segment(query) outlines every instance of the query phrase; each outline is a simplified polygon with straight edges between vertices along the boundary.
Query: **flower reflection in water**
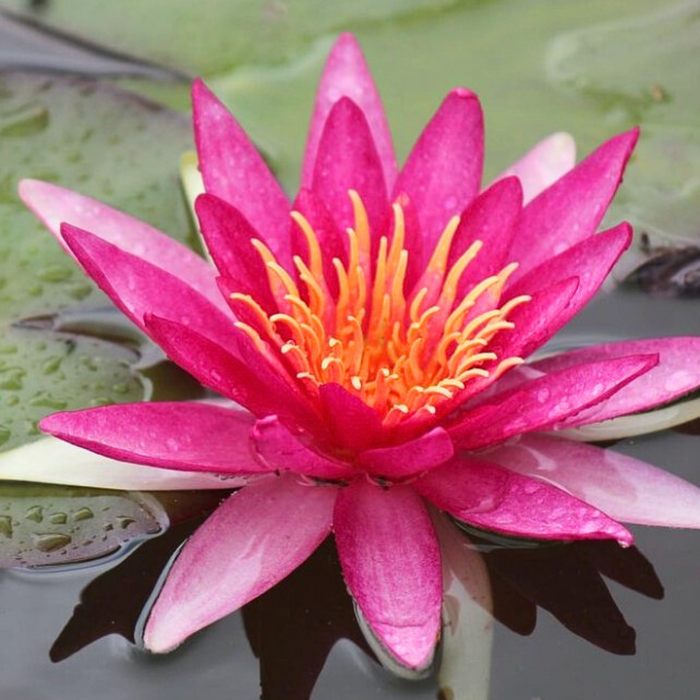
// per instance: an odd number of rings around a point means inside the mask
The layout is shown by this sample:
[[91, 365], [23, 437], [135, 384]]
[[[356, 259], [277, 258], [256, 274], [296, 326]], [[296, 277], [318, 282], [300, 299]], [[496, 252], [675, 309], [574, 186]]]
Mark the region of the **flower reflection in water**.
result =
[[[656, 600], [663, 597], [663, 588], [651, 564], [636, 547], [623, 549], [608, 541], [514, 547], [492, 541], [485, 533], [465, 535], [450, 527], [451, 536], [445, 558], [450, 570], [445, 582], [447, 627], [443, 634], [442, 665], [438, 678], [443, 697], [458, 700], [484, 700], [488, 699], [492, 618], [518, 634], [529, 635], [535, 630], [538, 607], [550, 613], [572, 632], [613, 654], [635, 654], [635, 634], [609, 592], [606, 578]], [[254, 654], [259, 660], [263, 700], [308, 700], [329, 653], [340, 639], [348, 640], [374, 658], [357, 623], [351, 600], [346, 594], [336, 551], [328, 539], [297, 571], [242, 609], [245, 631]], [[82, 591], [81, 600], [51, 649], [51, 660], [60, 662], [105, 635], [118, 634], [131, 642], [143, 607], [168, 560], [202, 520], [198, 518], [177, 525], [156, 539], [146, 541], [119, 564], [98, 576]], [[459, 593], [450, 579], [461, 579], [466, 594]], [[446, 524], [437, 522], [438, 531]]]

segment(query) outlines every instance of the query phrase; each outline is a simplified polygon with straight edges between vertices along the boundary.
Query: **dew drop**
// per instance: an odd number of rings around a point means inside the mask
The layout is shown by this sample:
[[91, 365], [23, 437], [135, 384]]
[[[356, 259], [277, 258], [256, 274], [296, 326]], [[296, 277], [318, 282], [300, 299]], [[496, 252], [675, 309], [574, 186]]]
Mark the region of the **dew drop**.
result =
[[25, 514], [25, 519], [30, 520], [34, 522], [39, 523], [43, 522], [44, 517], [43, 512], [43, 507], [38, 505], [30, 507]]
[[36, 548], [43, 552], [53, 552], [66, 547], [72, 542], [72, 538], [68, 535], [60, 533], [33, 534], [33, 538]]
[[73, 521], [81, 521], [91, 519], [94, 517], [94, 513], [90, 508], [86, 507], [82, 507], [73, 513]]

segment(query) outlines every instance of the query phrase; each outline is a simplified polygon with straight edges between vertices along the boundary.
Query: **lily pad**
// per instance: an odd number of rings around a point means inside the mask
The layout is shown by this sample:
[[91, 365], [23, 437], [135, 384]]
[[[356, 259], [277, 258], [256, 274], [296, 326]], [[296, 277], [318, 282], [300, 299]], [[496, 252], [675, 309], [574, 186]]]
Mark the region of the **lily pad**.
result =
[[135, 55], [187, 71], [205, 75], [226, 70], [245, 63], [274, 63], [290, 58], [312, 39], [324, 33], [340, 31], [356, 25], [437, 10], [459, 4], [459, 0], [361, 0], [337, 3], [324, 0], [296, 0], [289, 2], [278, 0], [233, 0], [198, 3], [187, 0], [122, 0], [116, 3], [111, 0], [48, 0], [36, 3], [25, 0], [2, 0], [0, 7], [43, 25], [103, 44], [111, 49]]
[[130, 542], [156, 536], [168, 527], [169, 519], [161, 503], [153, 496], [137, 492], [117, 492], [59, 487], [45, 487], [33, 485], [1, 484], [0, 489], [0, 567], [19, 567], [28, 568], [71, 564], [103, 557], [120, 549]]
[[[451, 88], [462, 85], [478, 92], [485, 107], [487, 131], [487, 177], [494, 177], [544, 136], [562, 130], [573, 133], [583, 154], [616, 132], [632, 127], [636, 122], [631, 114], [607, 111], [597, 104], [578, 97], [552, 79], [549, 68], [551, 45], [572, 28], [636, 16], [657, 6], [652, 0], [595, 0], [585, 3], [563, 0], [553, 8], [550, 0], [506, 0], [502, 2], [465, 2], [422, 17], [416, 22], [378, 22], [359, 27], [356, 32], [375, 76], [386, 107], [399, 156], [404, 158], [425, 123]], [[324, 36], [293, 60], [280, 65], [248, 65], [226, 74], [216, 74], [208, 83], [222, 97], [269, 156], [288, 189], [292, 190], [296, 183], [315, 87], [333, 37]], [[159, 84], [149, 84], [148, 91], [179, 106], [186, 102]]]
[[[599, 25], [565, 34], [557, 39], [550, 52], [550, 72], [555, 81], [611, 113], [625, 114], [642, 125], [642, 138], [635, 162], [626, 181], [626, 187], [616, 209], [632, 221], [645, 244], [639, 247], [619, 271], [626, 274], [647, 259], [658, 259], [675, 249], [674, 260], [684, 266], [684, 253], [689, 254], [691, 264], [700, 238], [700, 95], [697, 86], [700, 69], [700, 3], [696, 0], [629, 20]], [[676, 275], [665, 264], [646, 269], [644, 287], [650, 290], [681, 294], [696, 293], [697, 273]]]
[[180, 193], [177, 178], [177, 155], [191, 143], [187, 118], [129, 93], [87, 80], [23, 74], [0, 74], [0, 309], [0, 450], [10, 449], [37, 437], [36, 421], [53, 411], [106, 403], [139, 400], [145, 397], [146, 387], [131, 365], [139, 357], [129, 348], [80, 334], [59, 332], [28, 319], [48, 317], [65, 309], [91, 309], [108, 305], [104, 298], [21, 203], [17, 195], [17, 183], [22, 176], [45, 179], [92, 195], [188, 240], [191, 233], [186, 207]]

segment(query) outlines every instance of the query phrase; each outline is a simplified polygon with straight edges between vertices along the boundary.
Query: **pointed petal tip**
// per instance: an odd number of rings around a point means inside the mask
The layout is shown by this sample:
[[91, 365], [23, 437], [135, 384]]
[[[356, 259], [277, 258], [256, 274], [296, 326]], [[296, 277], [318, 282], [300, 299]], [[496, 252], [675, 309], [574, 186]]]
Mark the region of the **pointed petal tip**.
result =
[[468, 100], [472, 100], [479, 101], [478, 95], [472, 91], [466, 88], [462, 87], [455, 87], [449, 91], [445, 99], [447, 100], [451, 99]]
[[156, 624], [153, 617], [149, 617], [143, 635], [143, 644], [145, 649], [152, 654], [165, 654], [170, 652], [177, 648], [183, 641], [182, 636], [178, 631], [173, 630], [173, 625], [166, 619], [163, 624]]
[[39, 194], [44, 187], [52, 187], [49, 183], [36, 179], [28, 178], [23, 178], [18, 183], [17, 190], [20, 197], [25, 204], [31, 209], [34, 202], [35, 195]]
[[356, 36], [350, 32], [341, 32], [338, 36], [333, 45], [329, 57], [341, 52], [356, 53], [362, 55], [362, 51], [361, 46]]

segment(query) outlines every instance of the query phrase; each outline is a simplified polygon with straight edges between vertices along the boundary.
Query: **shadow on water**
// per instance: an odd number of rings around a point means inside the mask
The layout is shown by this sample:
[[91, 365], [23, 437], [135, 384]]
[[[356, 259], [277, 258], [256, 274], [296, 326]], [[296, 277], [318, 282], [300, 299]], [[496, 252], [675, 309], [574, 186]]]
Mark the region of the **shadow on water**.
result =
[[[534, 632], [539, 608], [550, 613], [570, 631], [607, 652], [624, 655], [635, 654], [635, 631], [627, 622], [608, 589], [607, 579], [655, 600], [663, 598], [663, 587], [652, 565], [636, 547], [624, 549], [611, 542], [591, 542], [524, 548], [511, 548], [473, 540], [477, 549], [481, 551], [491, 578], [494, 617], [506, 627], [523, 636]], [[345, 638], [372, 656], [356, 621], [352, 603], [345, 589], [333, 541], [327, 540], [303, 566], [243, 610], [244, 629], [253, 653], [259, 659], [261, 689], [264, 700], [307, 700], [336, 642]], [[59, 663], [105, 635], [117, 634], [134, 644], [137, 622], [163, 569], [179, 547], [203, 519], [199, 517], [176, 525], [159, 537], [142, 543], [116, 566], [101, 574], [84, 588], [74, 612], [51, 647], [50, 660]]]

